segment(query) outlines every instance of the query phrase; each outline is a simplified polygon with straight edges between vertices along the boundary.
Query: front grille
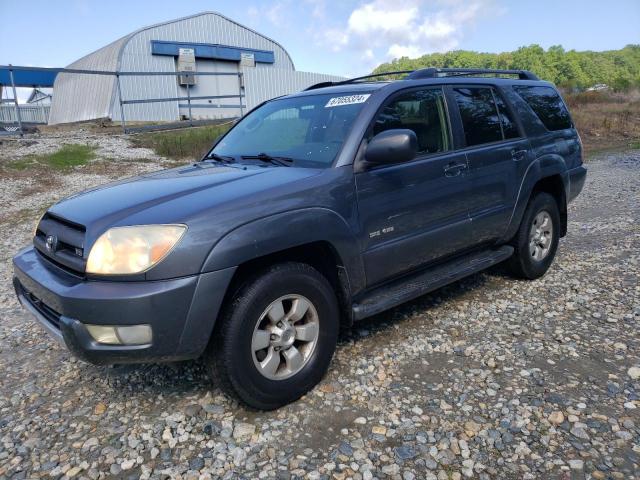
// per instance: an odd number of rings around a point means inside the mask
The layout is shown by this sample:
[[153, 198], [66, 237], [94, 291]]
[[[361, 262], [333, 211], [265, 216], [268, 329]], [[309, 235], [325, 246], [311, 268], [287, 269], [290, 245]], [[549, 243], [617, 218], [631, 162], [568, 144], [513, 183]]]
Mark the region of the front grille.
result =
[[69, 221], [46, 212], [38, 226], [34, 240], [34, 246], [41, 254], [53, 263], [61, 267], [74, 273], [83, 274], [85, 270], [86, 263], [84, 259], [84, 246], [86, 230], [84, 226]]
[[44, 302], [28, 291], [20, 283], [20, 289], [23, 296], [25, 300], [53, 325], [55, 328], [60, 329], [60, 320], [61, 314], [57, 312], [47, 305]]

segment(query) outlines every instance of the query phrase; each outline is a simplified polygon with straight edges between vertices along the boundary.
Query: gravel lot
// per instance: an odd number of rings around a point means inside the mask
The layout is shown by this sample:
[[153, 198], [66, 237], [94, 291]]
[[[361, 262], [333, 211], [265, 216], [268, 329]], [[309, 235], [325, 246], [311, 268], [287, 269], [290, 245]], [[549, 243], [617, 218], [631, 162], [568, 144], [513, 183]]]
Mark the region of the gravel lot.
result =
[[90, 366], [76, 360], [47, 337], [13, 299], [10, 258], [29, 238], [37, 213], [58, 197], [120, 176], [168, 164], [167, 160], [137, 161], [152, 158], [150, 151], [130, 148], [123, 137], [61, 137], [0, 144], [0, 163], [32, 149], [45, 149], [61, 142], [98, 144], [98, 160], [71, 173], [56, 175], [2, 170], [0, 226], [0, 478], [312, 478], [360, 479], [559, 478], [632, 478], [640, 475], [640, 264], [640, 152], [611, 154], [591, 160], [586, 190], [570, 208], [569, 234], [561, 243], [556, 262], [545, 278], [532, 282], [512, 280], [498, 268], [471, 277], [367, 321], [342, 338], [330, 372], [318, 387], [297, 403], [269, 413], [251, 411], [222, 395], [197, 362], [112, 368]]

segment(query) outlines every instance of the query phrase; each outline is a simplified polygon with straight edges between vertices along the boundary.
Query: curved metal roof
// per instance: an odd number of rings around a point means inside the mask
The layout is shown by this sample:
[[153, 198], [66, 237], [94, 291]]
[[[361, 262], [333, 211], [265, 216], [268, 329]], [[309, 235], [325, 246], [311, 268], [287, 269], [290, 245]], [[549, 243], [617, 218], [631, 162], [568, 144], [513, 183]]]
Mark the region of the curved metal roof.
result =
[[166, 21], [140, 28], [118, 39], [111, 43], [80, 58], [67, 66], [70, 67], [75, 66], [80, 63], [99, 52], [109, 55], [109, 54], [117, 56], [117, 62], [114, 66], [113, 70], [120, 70], [122, 55], [126, 46], [132, 38], [138, 34], [151, 29], [167, 25], [202, 16], [211, 15], [217, 16], [271, 42], [282, 50], [289, 60], [295, 70], [295, 65], [291, 57], [285, 48], [278, 42], [246, 26], [215, 11], [205, 11], [199, 13]]

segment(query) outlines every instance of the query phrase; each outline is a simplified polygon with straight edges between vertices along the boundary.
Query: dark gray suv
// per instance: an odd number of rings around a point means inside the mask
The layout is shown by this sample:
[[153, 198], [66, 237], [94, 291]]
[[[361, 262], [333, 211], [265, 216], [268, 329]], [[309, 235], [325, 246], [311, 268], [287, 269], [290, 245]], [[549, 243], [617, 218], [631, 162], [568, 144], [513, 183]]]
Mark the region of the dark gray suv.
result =
[[579, 194], [585, 181], [581, 143], [566, 107], [554, 86], [525, 71], [427, 69], [414, 71], [397, 81], [374, 81], [375, 76], [310, 87], [306, 91], [265, 102], [246, 115], [198, 163], [120, 181], [67, 198], [51, 207], [38, 223], [32, 244], [14, 257], [14, 287], [21, 302], [51, 334], [81, 359], [97, 364], [184, 360], [203, 356], [215, 380], [253, 407], [270, 410], [300, 397], [322, 378], [333, 356], [339, 329], [505, 260], [516, 276], [535, 280], [546, 272], [567, 229], [567, 203]]

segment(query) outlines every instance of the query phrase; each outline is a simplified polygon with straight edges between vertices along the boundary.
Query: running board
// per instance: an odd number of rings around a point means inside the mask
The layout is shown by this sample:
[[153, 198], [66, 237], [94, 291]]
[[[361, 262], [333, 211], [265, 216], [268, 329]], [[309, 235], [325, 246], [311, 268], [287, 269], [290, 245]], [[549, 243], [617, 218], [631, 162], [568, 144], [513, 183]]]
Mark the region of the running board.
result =
[[503, 261], [510, 257], [514, 250], [512, 246], [503, 246], [497, 249], [478, 252], [454, 259], [450, 261], [427, 270], [404, 277], [374, 289], [369, 292], [352, 306], [353, 320], [357, 321], [376, 314], [411, 300]]

